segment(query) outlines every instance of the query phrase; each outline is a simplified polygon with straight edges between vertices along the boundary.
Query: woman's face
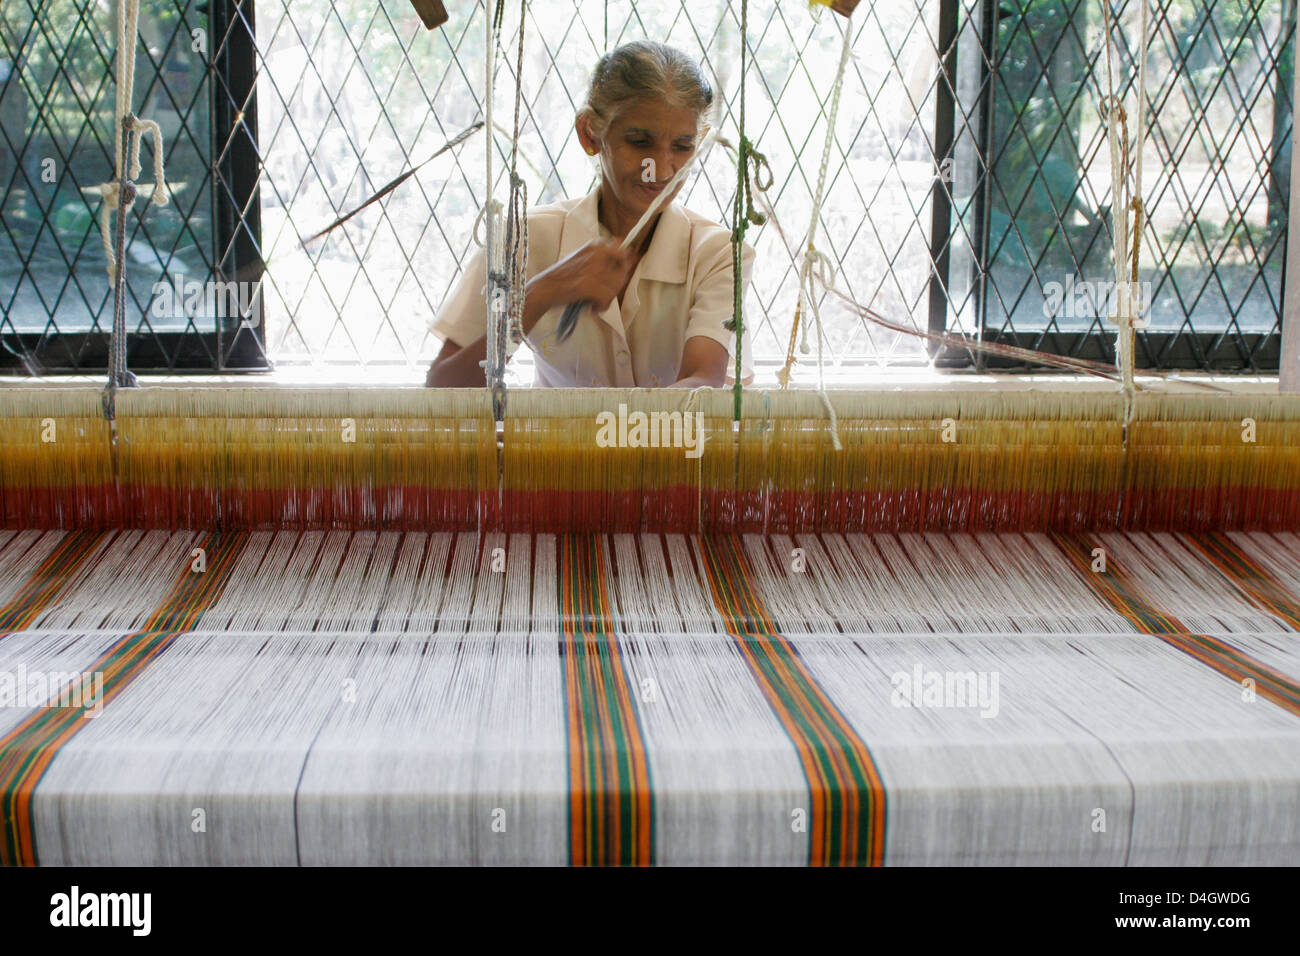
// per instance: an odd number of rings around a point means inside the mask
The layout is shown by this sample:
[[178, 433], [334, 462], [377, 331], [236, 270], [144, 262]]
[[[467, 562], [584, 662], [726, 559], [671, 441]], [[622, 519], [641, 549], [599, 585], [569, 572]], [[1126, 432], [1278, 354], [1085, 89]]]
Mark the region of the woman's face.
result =
[[[646, 101], [624, 109], [614, 119], [602, 141], [594, 141], [600, 150], [604, 180], [612, 189], [618, 202], [631, 212], [643, 212], [694, 152], [697, 127], [697, 114], [689, 108], [671, 106], [661, 101]], [[679, 183], [674, 190], [674, 195], [682, 188]]]

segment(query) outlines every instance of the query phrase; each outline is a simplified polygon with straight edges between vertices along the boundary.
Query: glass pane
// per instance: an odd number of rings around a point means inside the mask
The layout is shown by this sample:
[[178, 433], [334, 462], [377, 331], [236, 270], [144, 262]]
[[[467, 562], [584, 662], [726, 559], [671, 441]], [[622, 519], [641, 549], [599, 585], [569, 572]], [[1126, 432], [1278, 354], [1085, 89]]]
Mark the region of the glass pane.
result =
[[[1149, 52], [1147, 91], [1151, 129], [1145, 147], [1143, 192], [1148, 214], [1140, 263], [1140, 278], [1148, 284], [1150, 329], [1167, 333], [1276, 332], [1280, 318], [1289, 186], [1295, 0], [1152, 0], [1154, 35]], [[1018, 331], [1114, 332], [1108, 315], [1108, 281], [1113, 279], [1110, 232], [1110, 158], [1098, 106], [1107, 84], [1101, 5], [1087, 0], [1003, 0], [998, 32], [993, 134], [994, 185], [990, 213], [988, 325]], [[1115, 6], [1124, 34], [1116, 63], [1121, 79], [1136, 72], [1139, 2], [1132, 0]], [[1132, 87], [1121, 88], [1132, 106]]]
[[[98, 225], [101, 202], [97, 187], [113, 176], [115, 91], [112, 38], [116, 15], [115, 4], [88, 0], [6, 1], [0, 8], [0, 247], [0, 308], [9, 348], [16, 348], [12, 332], [45, 336], [35, 350], [42, 365], [74, 367], [85, 339], [76, 334], [111, 329], [113, 304]], [[134, 108], [139, 116], [156, 121], [162, 130], [170, 202], [161, 207], [147, 203], [152, 190], [152, 141], [142, 147], [141, 195], [127, 221], [128, 329], [141, 332], [214, 331], [217, 311], [206, 300], [164, 308], [158, 293], [192, 284], [207, 284], [211, 278], [212, 222], [210, 107], [205, 4], [176, 2], [141, 5], [139, 49], [136, 56]]]

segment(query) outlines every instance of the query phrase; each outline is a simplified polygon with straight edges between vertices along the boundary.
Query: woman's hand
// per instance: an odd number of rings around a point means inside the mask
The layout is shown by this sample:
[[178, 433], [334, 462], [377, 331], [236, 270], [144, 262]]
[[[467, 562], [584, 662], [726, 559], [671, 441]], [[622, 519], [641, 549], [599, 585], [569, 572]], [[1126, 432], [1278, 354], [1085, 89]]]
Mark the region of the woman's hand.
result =
[[607, 309], [625, 287], [636, 264], [636, 255], [632, 248], [621, 248], [613, 239], [592, 240], [536, 276], [553, 290], [552, 307], [578, 302], [591, 302], [598, 313]]

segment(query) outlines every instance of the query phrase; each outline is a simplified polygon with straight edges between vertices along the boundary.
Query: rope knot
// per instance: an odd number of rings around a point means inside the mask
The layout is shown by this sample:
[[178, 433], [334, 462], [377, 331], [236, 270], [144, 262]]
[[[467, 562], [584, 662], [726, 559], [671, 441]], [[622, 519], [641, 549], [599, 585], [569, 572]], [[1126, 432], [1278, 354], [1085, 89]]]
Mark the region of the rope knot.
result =
[[[744, 184], [744, 219], [746, 223], [761, 226], [767, 222], [767, 216], [754, 208], [752, 190], [764, 192], [772, 186], [774, 178], [766, 156], [754, 148], [748, 138], [741, 135], [740, 155], [741, 177]], [[765, 185], [762, 180], [762, 173], [765, 169], [767, 176]], [[743, 240], [743, 228], [740, 235]]]
[[480, 238], [480, 227], [484, 220], [486, 215], [492, 215], [494, 223], [500, 218], [502, 211], [502, 203], [494, 198], [490, 203], [480, 207], [478, 214], [474, 223], [472, 236], [474, 243], [480, 247], [486, 246], [484, 240]]
[[815, 273], [817, 278], [825, 285], [829, 285], [834, 272], [834, 264], [832, 260], [810, 243], [805, 255], [805, 260], [807, 264], [810, 278]]
[[1101, 97], [1099, 103], [1099, 110], [1101, 118], [1109, 123], [1113, 111], [1117, 121], [1122, 124], [1127, 124], [1127, 113], [1121, 97], [1112, 94]]

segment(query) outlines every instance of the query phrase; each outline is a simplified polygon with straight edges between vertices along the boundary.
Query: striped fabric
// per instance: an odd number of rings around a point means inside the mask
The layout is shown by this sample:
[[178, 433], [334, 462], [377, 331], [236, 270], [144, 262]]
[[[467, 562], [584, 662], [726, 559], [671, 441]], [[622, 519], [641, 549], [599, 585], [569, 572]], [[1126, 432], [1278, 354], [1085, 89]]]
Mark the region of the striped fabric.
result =
[[603, 549], [596, 538], [570, 535], [564, 539], [559, 579], [570, 775], [570, 863], [577, 865], [644, 865], [653, 863], [653, 795], [645, 744], [619, 642], [611, 617]]
[[[85, 726], [85, 714], [95, 703], [82, 702], [80, 706], [38, 708], [0, 739], [0, 865], [34, 865], [38, 863], [31, 813], [32, 797], [51, 762], [56, 758], [61, 747]], [[92, 674], [102, 675], [102, 706], [107, 706], [117, 694], [123, 691], [177, 635], [190, 627], [226, 582], [244, 536], [230, 535], [205, 538], [204, 546], [212, 558], [206, 573], [194, 574], [189, 568], [179, 573], [175, 584], [141, 630], [123, 637], [87, 667]], [[71, 566], [90, 550], [81, 533], [67, 535], [69, 547], [57, 549], [55, 555], [61, 557], [60, 575], [52, 575], [48, 559], [30, 584], [50, 581], [51, 576], [66, 579]], [[51, 600], [58, 583], [50, 583], [38, 590], [25, 586], [24, 593], [28, 598], [25, 616], [29, 621], [37, 607], [37, 595]]]
[[[136, 864], [507, 863], [601, 865], [744, 863], [839, 865], [963, 863], [1293, 863], [1300, 861], [1299, 536], [1290, 533], [1040, 535], [1019, 533], [742, 536], [271, 532], [202, 537], [162, 532], [0, 534], [0, 702], [6, 675], [61, 671], [103, 675], [102, 713], [85, 720], [86, 707], [0, 706], [0, 859], [9, 864]], [[944, 697], [968, 675], [997, 692], [978, 699]], [[194, 548], [205, 550], [206, 570], [190, 570]], [[1092, 570], [1096, 548], [1108, 558], [1104, 573]]]
[[29, 626], [35, 618], [51, 601], [103, 542], [104, 534], [85, 530], [65, 535], [51, 536], [59, 539], [51, 552], [0, 608], [0, 630], [18, 630]]
[[754, 577], [734, 539], [705, 540], [702, 545], [713, 600], [728, 622], [728, 628], [798, 753], [810, 794], [809, 865], [882, 865], [884, 852], [885, 796], [880, 776], [864, 743], [801, 662], [793, 646], [779, 634], [754, 586]]
[[[1090, 571], [1095, 550], [1104, 550], [1099, 540], [1084, 536], [1061, 536], [1057, 538], [1075, 566], [1100, 595], [1140, 631], [1156, 636], [1234, 681], [1247, 682], [1269, 700], [1300, 717], [1300, 682], [1268, 666], [1226, 641], [1204, 634], [1195, 633], [1161, 606], [1162, 602], [1141, 588], [1118, 560], [1110, 559], [1104, 572]], [[1202, 551], [1212, 555], [1218, 569], [1230, 568], [1225, 575], [1238, 586], [1248, 560], [1219, 536], [1199, 546]], [[1277, 583], [1257, 575], [1252, 590], [1270, 592], [1276, 600], [1263, 602], [1265, 611], [1275, 611], [1279, 603], [1288, 608], [1294, 606], [1294, 599], [1279, 593]], [[1286, 623], [1293, 624], [1294, 619], [1285, 613], [1276, 615]]]

